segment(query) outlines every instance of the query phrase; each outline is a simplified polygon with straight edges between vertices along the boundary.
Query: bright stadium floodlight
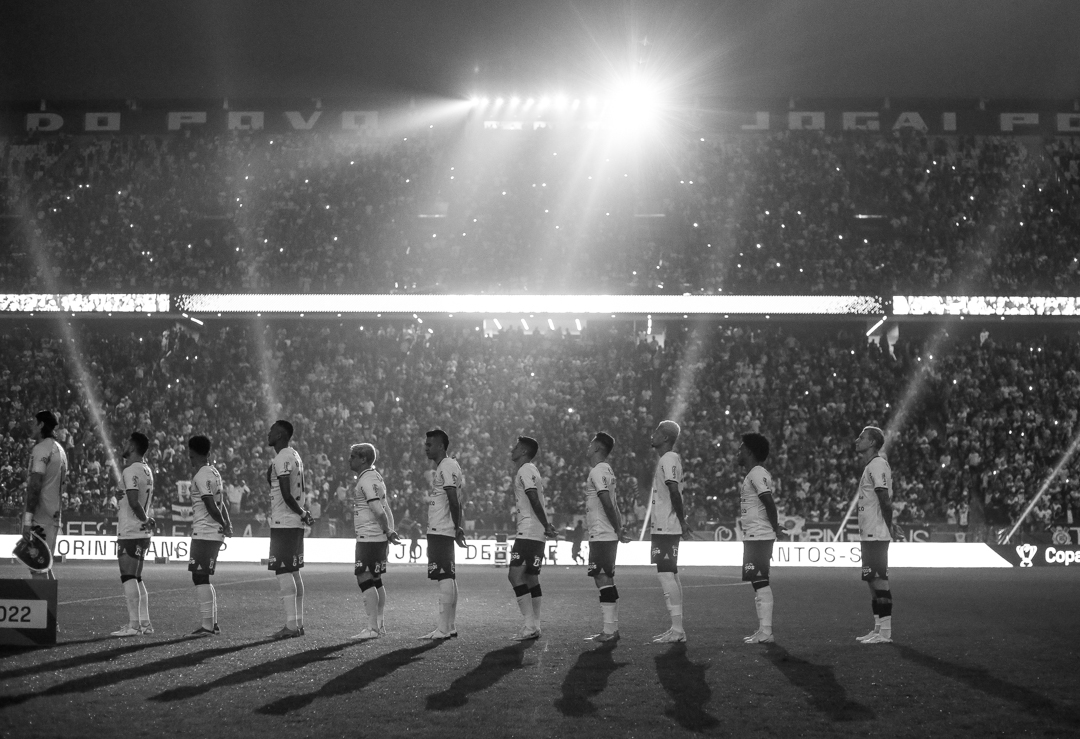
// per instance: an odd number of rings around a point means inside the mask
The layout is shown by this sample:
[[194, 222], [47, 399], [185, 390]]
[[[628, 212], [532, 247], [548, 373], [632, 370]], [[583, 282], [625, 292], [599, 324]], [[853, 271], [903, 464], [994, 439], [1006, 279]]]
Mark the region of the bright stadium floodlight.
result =
[[554, 106], [556, 110], [560, 112], [565, 111], [569, 104], [569, 100], [566, 95], [560, 93], [555, 96], [554, 101]]
[[531, 110], [536, 103], [535, 98], [530, 97], [525, 101], [524, 110], [526, 111]]
[[513, 109], [520, 105], [521, 101], [520, 97], [515, 95], [510, 98], [509, 105], [510, 108]]
[[649, 79], [635, 75], [620, 80], [614, 85], [609, 95], [604, 114], [605, 121], [611, 129], [627, 133], [640, 133], [654, 126], [658, 119], [663, 102], [658, 85]]

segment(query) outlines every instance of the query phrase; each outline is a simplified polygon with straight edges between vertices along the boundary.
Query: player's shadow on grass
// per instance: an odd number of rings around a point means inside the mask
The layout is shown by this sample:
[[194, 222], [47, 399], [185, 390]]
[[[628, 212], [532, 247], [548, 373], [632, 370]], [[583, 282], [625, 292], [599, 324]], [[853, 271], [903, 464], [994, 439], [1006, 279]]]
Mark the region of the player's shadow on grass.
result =
[[673, 643], [666, 652], [654, 658], [659, 680], [663, 688], [674, 702], [674, 706], [665, 710], [664, 714], [673, 719], [682, 727], [692, 731], [704, 731], [716, 727], [720, 722], [703, 708], [711, 697], [711, 690], [704, 677], [707, 667], [691, 662], [688, 657], [686, 643]]
[[832, 721], [861, 721], [874, 719], [876, 715], [872, 709], [849, 699], [846, 690], [836, 679], [833, 666], [815, 664], [790, 654], [787, 650], [774, 643], [766, 644], [765, 655], [790, 683], [808, 694], [811, 707], [827, 715]]
[[217, 688], [242, 684], [298, 669], [307, 665], [326, 660], [335, 653], [355, 644], [355, 642], [347, 642], [304, 651], [266, 662], [260, 663], [236, 672], [225, 675], [213, 681], [196, 685], [179, 686], [150, 697], [149, 700], [164, 702], [189, 699], [209, 692]]
[[281, 716], [308, 706], [319, 698], [347, 695], [360, 691], [370, 684], [411, 663], [419, 660], [423, 653], [439, 645], [439, 642], [432, 641], [424, 645], [401, 649], [386, 653], [365, 662], [330, 680], [317, 690], [309, 693], [284, 697], [259, 708], [256, 712], [268, 715]]
[[59, 683], [45, 690], [0, 697], [0, 709], [23, 703], [32, 698], [75, 693], [84, 693], [112, 686], [125, 681], [148, 677], [170, 670], [195, 666], [207, 660], [271, 642], [270, 638], [231, 646], [204, 649], [105, 673], [97, 673]]
[[[119, 647], [32, 665], [0, 671], [0, 680], [19, 678], [41, 673], [75, 668], [96, 663], [105, 662], [150, 648], [166, 646], [186, 641], [186, 636], [170, 640], [129, 642]], [[115, 641], [116, 637], [101, 637], [59, 644], [58, 647], [103, 641]]]
[[445, 691], [429, 695], [426, 700], [426, 710], [448, 710], [464, 706], [468, 701], [468, 696], [492, 686], [511, 672], [524, 667], [524, 653], [536, 642], [526, 641], [492, 651], [484, 655], [479, 665], [469, 672], [453, 681]]
[[1017, 704], [1028, 713], [1039, 717], [1043, 717], [1075, 728], [1080, 726], [1080, 713], [1074, 708], [1063, 706], [1027, 687], [1001, 679], [991, 674], [986, 668], [960, 665], [918, 651], [910, 647], [895, 644], [891, 645], [905, 659], [936, 672], [945, 677], [962, 682], [975, 689], [999, 700], [1006, 700]]
[[582, 653], [567, 674], [562, 684], [562, 696], [553, 703], [563, 715], [577, 717], [595, 713], [598, 708], [589, 700], [604, 691], [613, 672], [630, 663], [614, 661], [613, 654], [618, 642], [609, 642]]

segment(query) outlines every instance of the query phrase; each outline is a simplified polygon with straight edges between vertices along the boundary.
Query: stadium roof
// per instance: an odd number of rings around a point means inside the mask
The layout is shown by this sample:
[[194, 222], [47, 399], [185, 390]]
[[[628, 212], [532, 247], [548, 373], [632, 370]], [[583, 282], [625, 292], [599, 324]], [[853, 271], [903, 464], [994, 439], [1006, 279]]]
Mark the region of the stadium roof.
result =
[[587, 87], [635, 62], [676, 77], [696, 94], [730, 97], [845, 97], [860, 96], [1072, 99], [1080, 95], [1080, 46], [1074, 39], [1080, 24], [1080, 3], [1063, 0], [917, 0], [866, 2], [859, 0], [777, 0], [770, 2], [596, 2], [476, 0], [410, 2], [214, 0], [150, 3], [139, 0], [87, 0], [77, 3], [10, 3], [0, 28], [0, 99], [150, 99], [192, 97], [347, 97], [375, 92], [460, 96], [506, 85]]

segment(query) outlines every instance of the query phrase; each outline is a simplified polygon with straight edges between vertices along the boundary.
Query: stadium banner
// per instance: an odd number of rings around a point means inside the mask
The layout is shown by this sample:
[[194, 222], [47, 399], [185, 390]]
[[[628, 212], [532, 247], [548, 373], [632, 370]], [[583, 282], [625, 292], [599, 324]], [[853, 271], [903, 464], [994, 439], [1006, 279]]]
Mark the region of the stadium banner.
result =
[[[996, 549], [983, 544], [895, 542], [890, 548], [890, 567], [965, 568], [1010, 567], [1017, 565]], [[858, 542], [816, 542], [796, 543], [778, 542], [774, 547], [773, 566], [852, 568], [861, 568], [861, 548]], [[743, 548], [739, 542], [715, 542], [687, 541], [680, 545], [679, 566], [741, 566]], [[61, 536], [57, 540], [55, 554], [69, 560], [116, 560], [116, 538], [100, 536]], [[309, 564], [353, 564], [355, 551], [354, 539], [306, 538], [305, 543], [305, 562]], [[218, 558], [219, 563], [261, 562], [268, 558], [269, 537], [233, 537], [225, 541]], [[507, 545], [496, 540], [467, 540], [465, 549], [456, 549], [458, 565], [494, 565], [498, 551]], [[184, 537], [155, 536], [146, 555], [148, 565], [157, 557], [166, 557], [173, 561], [187, 562], [191, 539]], [[623, 566], [649, 566], [651, 542], [634, 541], [619, 545], [617, 563]], [[389, 547], [390, 564], [426, 563], [426, 541], [422, 540], [413, 548], [407, 540]], [[553, 541], [546, 544], [546, 565], [573, 565], [571, 541]], [[0, 551], [9, 551], [20, 538], [16, 535], [0, 535]], [[1056, 548], [1052, 564], [1074, 564], [1076, 559], [1056, 553], [1077, 548]], [[588, 545], [585, 541], [582, 555], [588, 557]]]
[[[834, 543], [840, 522], [800, 522], [797, 517], [788, 517], [793, 523], [784, 521], [781, 541], [796, 543]], [[901, 525], [907, 542], [966, 542], [970, 533], [965, 528], [948, 524], [925, 523], [917, 525]], [[116, 536], [117, 520], [114, 516], [92, 516], [82, 515], [77, 518], [63, 520], [62, 533], [71, 536]], [[191, 533], [190, 505], [172, 504], [172, 516], [156, 518], [159, 536], [189, 537]], [[235, 514], [231, 516], [235, 538], [269, 536], [269, 524], [251, 515]], [[317, 526], [316, 537], [349, 538], [353, 536], [351, 525], [340, 519], [323, 518]], [[712, 538], [719, 542], [742, 541], [737, 524], [719, 526], [712, 530]], [[857, 521], [849, 521], [839, 539], [843, 542], [859, 541]], [[1077, 543], [1080, 538], [1080, 526], [1063, 529], [1063, 534], [1059, 535], [1059, 543]], [[16, 518], [3, 519], [8, 531], [15, 531], [21, 524]], [[478, 539], [493, 539], [498, 532], [494, 530], [474, 532]], [[709, 536], [708, 531], [701, 531], [700, 535]]]
[[1026, 543], [1018, 545], [989, 545], [991, 549], [1013, 566], [1024, 568], [1052, 566], [1076, 567], [1080, 572], [1080, 547], [1069, 545], [1038, 545], [1030, 543]]
[[58, 586], [56, 580], [26, 579], [0, 579], [0, 644], [22, 646], [52, 645], [56, 643]]
[[[801, 517], [781, 515], [781, 541], [790, 542], [813, 542], [832, 543], [837, 541], [837, 532], [840, 527], [840, 522], [808, 522]], [[907, 542], [929, 542], [934, 541], [965, 542], [966, 532], [956, 530], [955, 525], [925, 524], [915, 525], [901, 525]], [[714, 530], [714, 539], [719, 542], [742, 541], [740, 526], [736, 523], [731, 525], [721, 525]], [[859, 542], [859, 529], [857, 521], [851, 520], [845, 526], [839, 538], [840, 542]]]
[[[310, 100], [301, 105], [230, 103], [219, 100], [139, 102], [133, 101], [75, 102], [43, 106], [38, 102], [0, 112], [0, 135], [93, 134], [97, 135], [195, 133], [219, 134], [232, 132], [273, 134], [296, 133], [371, 135], [399, 135], [399, 130], [427, 130], [429, 118], [410, 113], [405, 105], [340, 102], [333, 105], [312, 107]], [[1046, 101], [1007, 102], [960, 100], [932, 103], [879, 98], [865, 103], [802, 100], [793, 108], [787, 98], [760, 105], [727, 100], [711, 100], [704, 108], [684, 111], [706, 132], [743, 133], [792, 131], [856, 132], [878, 134], [908, 130], [937, 135], [1080, 135], [1080, 113], [1068, 102]], [[567, 109], [538, 106], [530, 108], [495, 108], [488, 99], [480, 98], [470, 102], [461, 101], [461, 117], [469, 117], [477, 130], [498, 134], [558, 130], [594, 130], [610, 124], [604, 106], [572, 105]], [[394, 119], [394, 125], [380, 125], [387, 119]]]

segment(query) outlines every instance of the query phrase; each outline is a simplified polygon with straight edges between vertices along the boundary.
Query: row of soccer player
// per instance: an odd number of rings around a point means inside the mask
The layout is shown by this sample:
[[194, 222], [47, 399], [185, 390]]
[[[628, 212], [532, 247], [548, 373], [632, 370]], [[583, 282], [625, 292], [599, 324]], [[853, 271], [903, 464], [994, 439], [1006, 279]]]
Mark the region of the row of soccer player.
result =
[[[293, 638], [304, 635], [304, 533], [313, 521], [307, 510], [302, 459], [290, 445], [294, 427], [280, 419], [268, 431], [267, 443], [276, 453], [267, 473], [272, 505], [268, 567], [277, 577], [286, 622], [273, 638]], [[387, 568], [389, 544], [398, 541], [384, 481], [375, 465], [379, 453], [370, 442], [352, 445], [348, 465], [358, 475], [352, 494], [356, 540], [354, 573], [363, 596], [368, 623], [354, 638], [365, 642], [385, 634], [386, 593], [382, 580]], [[514, 638], [521, 641], [540, 638], [542, 591], [539, 581], [545, 541], [557, 534], [546, 516], [543, 478], [533, 461], [540, 447], [535, 438], [520, 436], [510, 452], [518, 517], [508, 576], [524, 621]], [[651, 445], [658, 455], [650, 497], [651, 562], [655, 564], [670, 618], [670, 628], [652, 639], [656, 643], [685, 642], [682, 587], [677, 573], [679, 542], [689, 531], [682, 506], [683, 464], [674, 449], [681, 430], [677, 422], [665, 420], [652, 432]], [[888, 579], [888, 545], [891, 538], [891, 471], [882, 451], [884, 436], [880, 429], [867, 425], [856, 440], [855, 449], [865, 466], [858, 489], [858, 510], [864, 579], [870, 587], [875, 625], [861, 643], [891, 642], [892, 599]], [[458, 493], [465, 481], [460, 466], [448, 453], [450, 439], [443, 430], [426, 432], [424, 452], [435, 468], [428, 500], [428, 575], [439, 587], [437, 626], [420, 639], [441, 640], [457, 637], [455, 545], [465, 547]], [[773, 595], [769, 579], [771, 556], [779, 528], [770, 475], [763, 465], [771, 449], [764, 435], [743, 434], [737, 460], [747, 473], [740, 487], [740, 522], [744, 543], [742, 578], [753, 585], [759, 628], [744, 640], [748, 643], [773, 642]], [[153, 493], [153, 473], [143, 459], [149, 446], [146, 435], [134, 431], [124, 446], [122, 482], [126, 493], [118, 511], [118, 560], [130, 622], [112, 635], [122, 637], [154, 633], [141, 571], [155, 523], [147, 513]], [[590, 542], [589, 573], [598, 588], [604, 627], [588, 639], [599, 642], [618, 640], [618, 592], [613, 579], [618, 545], [625, 537], [617, 504], [615, 475], [607, 459], [615, 446], [613, 436], [598, 431], [586, 450], [590, 467], [586, 485], [586, 521]], [[211, 440], [198, 434], [187, 442], [191, 464], [193, 517], [189, 567], [195, 585], [201, 623], [192, 636], [219, 634], [216, 593], [210, 581], [223, 540], [232, 533], [220, 475], [210, 462]], [[33, 422], [35, 439], [23, 534], [38, 533], [52, 550], [59, 527], [59, 502], [67, 467], [66, 453], [51, 435], [57, 420], [50, 411], [41, 411]], [[51, 570], [34, 575], [52, 577]]]

